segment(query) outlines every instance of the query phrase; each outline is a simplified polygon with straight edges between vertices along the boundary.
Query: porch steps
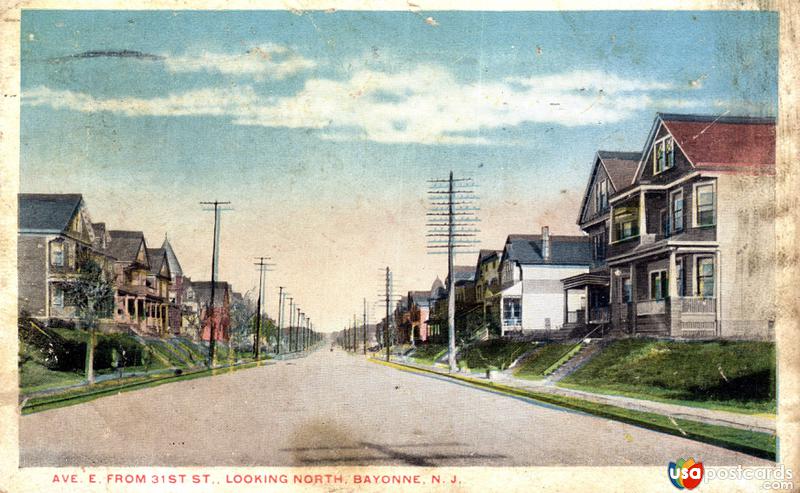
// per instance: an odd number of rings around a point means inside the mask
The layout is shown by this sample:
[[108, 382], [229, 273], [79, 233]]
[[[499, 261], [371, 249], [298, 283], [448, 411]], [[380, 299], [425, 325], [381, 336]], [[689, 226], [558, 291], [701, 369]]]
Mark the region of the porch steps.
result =
[[568, 360], [552, 373], [545, 378], [546, 384], [551, 385], [561, 380], [577, 370], [588, 362], [597, 354], [601, 351], [605, 344], [600, 341], [595, 340], [591, 340], [583, 345], [580, 350], [576, 353]]

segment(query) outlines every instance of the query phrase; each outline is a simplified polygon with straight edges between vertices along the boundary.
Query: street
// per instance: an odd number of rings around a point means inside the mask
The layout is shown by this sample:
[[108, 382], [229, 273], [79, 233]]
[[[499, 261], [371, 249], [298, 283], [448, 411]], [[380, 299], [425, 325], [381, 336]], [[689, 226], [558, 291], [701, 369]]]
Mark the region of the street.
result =
[[572, 465], [595, 466], [646, 465], [664, 466], [680, 457], [693, 457], [709, 465], [771, 464], [737, 452], [604, 419], [473, 388], [441, 377], [418, 375], [378, 365], [340, 351], [329, 352], [327, 347], [307, 357], [207, 378], [167, 384], [21, 417], [20, 430], [21, 466], [192, 466], [319, 466], [386, 465], [427, 466], [539, 466]]

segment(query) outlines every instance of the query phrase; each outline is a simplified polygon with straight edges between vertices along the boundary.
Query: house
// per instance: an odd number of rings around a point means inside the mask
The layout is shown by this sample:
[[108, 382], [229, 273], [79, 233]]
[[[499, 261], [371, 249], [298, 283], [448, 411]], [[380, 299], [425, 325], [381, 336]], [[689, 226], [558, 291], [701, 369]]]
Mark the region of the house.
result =
[[187, 297], [187, 286], [192, 282], [189, 278], [184, 276], [182, 268], [173, 248], [166, 235], [161, 247], [165, 252], [168, 266], [171, 278], [169, 284], [169, 291], [168, 295], [169, 303], [169, 325], [170, 331], [174, 334], [184, 334], [187, 324], [187, 320], [190, 316], [191, 306], [188, 302]]
[[448, 337], [447, 322], [447, 293], [443, 283], [437, 275], [431, 286], [429, 302], [429, 314], [427, 323], [429, 339], [436, 342], [440, 342]]
[[500, 321], [499, 313], [500, 311], [500, 272], [499, 268], [502, 251], [485, 249], [480, 249], [478, 256], [477, 263], [475, 267], [475, 294], [476, 302], [481, 305], [481, 312], [483, 321], [483, 325], [491, 326], [499, 336]]
[[158, 328], [159, 335], [164, 336], [170, 332], [169, 322], [170, 318], [169, 312], [170, 306], [169, 292], [172, 277], [166, 252], [163, 248], [153, 249], [148, 248], [147, 252], [150, 263], [150, 269], [147, 278], [146, 284], [151, 290], [150, 295], [156, 310], [156, 314], [160, 324]]
[[414, 341], [424, 342], [428, 340], [428, 321], [430, 313], [431, 294], [430, 291], [409, 291], [407, 296], [409, 307], [409, 320], [411, 332], [411, 336]]
[[69, 287], [79, 273], [82, 259], [90, 258], [100, 265], [108, 279], [113, 276], [112, 261], [102, 247], [105, 240], [104, 225], [97, 228], [101, 236], [97, 236], [81, 194], [18, 194], [18, 312], [48, 323], [75, 322], [78, 318], [75, 305], [71, 299]]
[[775, 236], [775, 121], [771, 118], [730, 117], [666, 114], [658, 113], [653, 123], [634, 174], [628, 184], [620, 185], [608, 199], [608, 243], [605, 258], [609, 272], [611, 325], [625, 333], [677, 337], [772, 338], [775, 315], [774, 294]]
[[232, 293], [232, 287], [226, 282], [217, 280], [214, 284], [214, 302], [212, 307], [211, 298], [211, 291], [212, 283], [208, 281], [192, 281], [191, 288], [194, 308], [199, 315], [200, 323], [200, 341], [211, 341], [211, 325], [214, 324], [214, 337], [216, 341], [228, 341], [230, 337], [230, 309]]
[[[591, 262], [589, 271], [562, 280], [564, 293], [564, 326], [578, 330], [580, 334], [592, 333], [599, 336], [601, 332], [605, 333], [610, 323], [610, 273], [606, 259], [610, 238], [610, 200], [617, 195], [617, 191], [628, 187], [635, 176], [641, 156], [641, 152], [624, 152], [598, 151], [594, 157], [590, 175], [581, 205], [577, 224], [591, 239]], [[577, 292], [583, 294], [581, 303], [570, 303], [575, 298], [569, 294]]]
[[[115, 296], [114, 320], [118, 326], [140, 334], [153, 336], [166, 334], [168, 327], [168, 287], [163, 287], [163, 282], [170, 277], [162, 249], [160, 258], [153, 258], [151, 263], [151, 255], [157, 255], [156, 250], [148, 249], [142, 231], [110, 230], [107, 252], [114, 258]], [[153, 272], [154, 267], [159, 270]]]
[[[538, 331], [554, 331], [561, 328], [565, 302], [560, 279], [588, 272], [592, 262], [592, 252], [590, 240], [587, 236], [572, 236], [550, 235], [548, 226], [544, 226], [540, 235], [512, 234], [507, 237], [500, 261], [500, 295], [501, 335]], [[574, 294], [570, 303], [580, 303], [580, 295]]]

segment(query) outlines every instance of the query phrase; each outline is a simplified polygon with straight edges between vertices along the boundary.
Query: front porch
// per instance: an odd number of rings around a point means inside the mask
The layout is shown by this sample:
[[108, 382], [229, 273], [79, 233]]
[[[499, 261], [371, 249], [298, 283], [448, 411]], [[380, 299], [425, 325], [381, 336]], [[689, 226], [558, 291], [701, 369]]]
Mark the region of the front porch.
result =
[[666, 248], [628, 259], [624, 264], [613, 262], [611, 268], [611, 325], [625, 334], [659, 337], [686, 338], [694, 339], [720, 337], [718, 276], [719, 254], [716, 250], [703, 245], [694, 247], [688, 246]]
[[611, 319], [611, 308], [609, 304], [609, 293], [610, 275], [607, 270], [595, 271], [597, 272], [584, 273], [562, 280], [564, 296], [564, 319], [563, 328], [568, 329], [577, 336], [584, 336], [591, 333], [596, 337], [602, 337], [607, 332]]

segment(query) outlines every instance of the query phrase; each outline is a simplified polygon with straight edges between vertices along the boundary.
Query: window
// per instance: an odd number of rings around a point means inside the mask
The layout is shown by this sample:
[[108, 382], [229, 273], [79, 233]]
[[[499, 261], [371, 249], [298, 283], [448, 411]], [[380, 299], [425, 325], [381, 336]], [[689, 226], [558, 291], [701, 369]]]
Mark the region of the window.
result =
[[678, 190], [670, 193], [670, 211], [671, 233], [682, 231], [684, 222], [683, 217], [683, 190]]
[[683, 259], [678, 258], [680, 259], [676, 259], [676, 267], [677, 273], [676, 271], [677, 277], [676, 282], [677, 292], [678, 296], [685, 296], [685, 291], [684, 284], [685, 286], [684, 276]]
[[668, 279], [666, 270], [650, 271], [650, 298], [653, 300], [662, 300], [666, 298], [668, 294]]
[[57, 307], [64, 307], [64, 292], [62, 288], [57, 286], [53, 288], [53, 295], [52, 306]]
[[701, 297], [714, 297], [714, 285], [715, 281], [714, 274], [714, 261], [713, 257], [701, 257], [697, 259], [696, 271], [697, 275], [697, 295]]
[[608, 207], [608, 180], [604, 179], [603, 180], [596, 182], [594, 187], [595, 205], [596, 212], [600, 212], [605, 211]]
[[606, 252], [607, 234], [605, 230], [601, 232], [592, 236], [593, 252], [593, 260], [604, 260], [606, 256]]
[[521, 300], [518, 298], [505, 298], [503, 301], [503, 305], [504, 323], [507, 325], [517, 325], [520, 323], [521, 315]]
[[630, 277], [623, 278], [622, 290], [623, 300], [625, 303], [629, 303], [633, 301], [632, 290], [632, 282]]
[[51, 243], [51, 265], [60, 267], [64, 265], [64, 247], [63, 242], [57, 241]]
[[669, 220], [669, 215], [667, 209], [661, 209], [659, 212], [659, 216], [662, 234], [666, 237], [670, 236], [671, 230]]
[[653, 150], [653, 156], [654, 174], [658, 174], [666, 170], [671, 169], [674, 165], [674, 142], [672, 137], [668, 136], [654, 143]]
[[709, 183], [699, 185], [695, 187], [696, 217], [696, 225], [701, 227], [706, 226], [713, 226], [715, 223], [715, 192], [713, 183]]
[[638, 212], [638, 208], [629, 207], [615, 209], [613, 221], [613, 234], [615, 242], [638, 236], [639, 235]]

